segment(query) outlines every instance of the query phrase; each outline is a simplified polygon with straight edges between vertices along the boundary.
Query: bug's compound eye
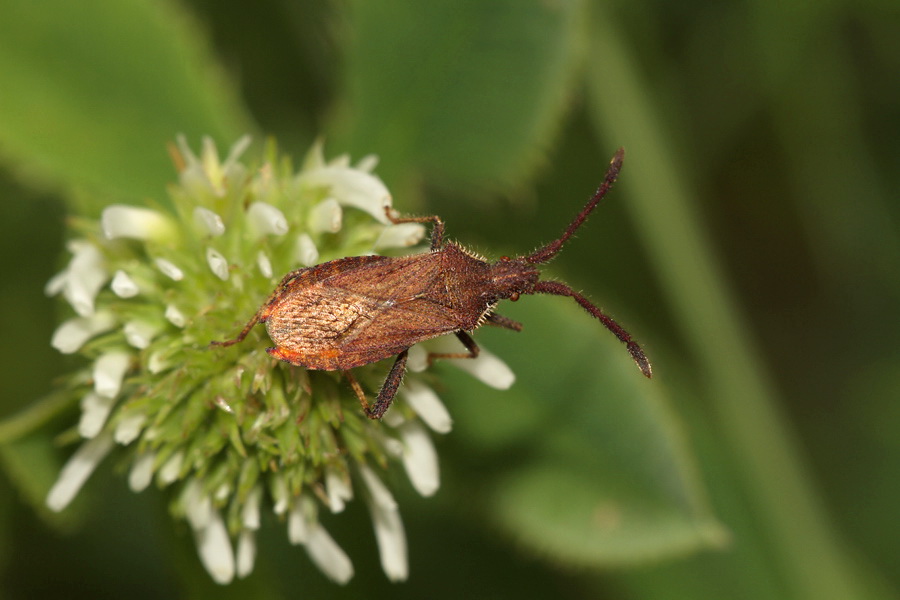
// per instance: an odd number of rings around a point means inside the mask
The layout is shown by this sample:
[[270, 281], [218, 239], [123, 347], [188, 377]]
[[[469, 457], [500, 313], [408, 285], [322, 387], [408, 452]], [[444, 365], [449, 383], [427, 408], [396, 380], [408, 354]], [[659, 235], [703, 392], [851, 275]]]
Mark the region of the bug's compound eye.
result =
[[513, 293], [509, 298], [509, 300], [514, 302], [518, 300], [520, 296], [521, 295], [517, 292], [515, 293]]
[[508, 256], [501, 256], [499, 261], [506, 262], [510, 261], [510, 257]]

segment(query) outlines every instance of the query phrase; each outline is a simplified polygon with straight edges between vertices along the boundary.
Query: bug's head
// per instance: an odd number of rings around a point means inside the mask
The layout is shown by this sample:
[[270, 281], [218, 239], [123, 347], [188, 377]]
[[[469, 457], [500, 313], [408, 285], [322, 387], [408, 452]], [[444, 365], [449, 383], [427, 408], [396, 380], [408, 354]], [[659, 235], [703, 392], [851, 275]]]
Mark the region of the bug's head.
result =
[[494, 291], [499, 299], [514, 299], [521, 294], [531, 294], [539, 277], [539, 272], [536, 267], [528, 263], [522, 258], [510, 258], [505, 256], [490, 265], [492, 282], [494, 286]]

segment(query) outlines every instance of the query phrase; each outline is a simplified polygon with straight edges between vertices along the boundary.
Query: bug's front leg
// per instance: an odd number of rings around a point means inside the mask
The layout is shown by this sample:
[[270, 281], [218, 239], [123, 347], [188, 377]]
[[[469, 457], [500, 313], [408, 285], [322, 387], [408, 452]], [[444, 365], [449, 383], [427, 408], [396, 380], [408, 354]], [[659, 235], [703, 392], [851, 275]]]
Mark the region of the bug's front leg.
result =
[[496, 313], [492, 313], [486, 318], [486, 322], [492, 325], [516, 331], [522, 331], [523, 325], [517, 321], [514, 320]]
[[385, 380], [374, 404], [370, 405], [367, 401], [364, 392], [355, 377], [349, 372], [344, 373], [360, 401], [364, 412], [371, 419], [380, 419], [391, 405], [399, 387], [406, 369], [408, 350], [404, 350], [399, 354]]

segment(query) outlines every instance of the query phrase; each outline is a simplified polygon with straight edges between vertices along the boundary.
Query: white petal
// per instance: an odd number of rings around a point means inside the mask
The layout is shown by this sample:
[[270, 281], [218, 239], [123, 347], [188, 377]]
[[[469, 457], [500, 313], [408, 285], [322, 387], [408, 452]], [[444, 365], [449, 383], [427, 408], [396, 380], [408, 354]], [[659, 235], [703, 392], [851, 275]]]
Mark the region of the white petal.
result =
[[289, 507], [289, 502], [287, 486], [283, 478], [279, 477], [276, 477], [272, 484], [271, 492], [273, 500], [273, 511], [277, 515], [284, 515], [287, 511]]
[[302, 188], [319, 188], [324, 187], [329, 189], [329, 196], [333, 197], [342, 205], [355, 207], [367, 212], [382, 223], [389, 223], [384, 209], [391, 206], [391, 196], [384, 184], [378, 177], [350, 167], [330, 165], [301, 172], [298, 176], [297, 181]]
[[385, 501], [384, 494], [390, 495], [382, 483], [369, 471], [370, 477], [366, 476], [367, 466], [361, 471], [371, 493], [369, 505], [381, 561], [382, 567], [388, 578], [394, 581], [406, 580], [408, 573], [408, 563], [407, 548], [404, 528], [396, 504], [390, 496], [390, 502]]
[[425, 371], [428, 367], [428, 350], [421, 344], [416, 344], [409, 349], [407, 368], [410, 372], [420, 372]]
[[147, 361], [147, 369], [152, 374], [158, 374], [170, 369], [173, 365], [166, 353], [162, 351], [152, 352]]
[[252, 138], [249, 134], [245, 134], [234, 143], [229, 150], [229, 153], [222, 165], [224, 171], [230, 171], [237, 163], [240, 157], [249, 146], [251, 144]]
[[363, 157], [358, 161], [356, 165], [356, 169], [369, 173], [373, 172], [377, 165], [379, 161], [379, 156], [372, 154], [370, 154]]
[[323, 142], [321, 138], [314, 141], [304, 158], [301, 168], [304, 171], [312, 170], [326, 166], [323, 149]]
[[104, 258], [98, 249], [92, 244], [73, 239], [69, 246], [74, 254], [67, 268], [67, 275], [63, 295], [81, 317], [93, 315], [96, 295], [108, 279]]
[[122, 445], [127, 445], [136, 439], [139, 435], [142, 429], [146, 419], [144, 414], [135, 413], [135, 414], [128, 415], [119, 422], [114, 432], [114, 438], [116, 442]]
[[244, 528], [248, 530], [257, 530], [260, 526], [260, 507], [262, 495], [262, 488], [256, 487], [249, 493], [241, 511], [241, 520]]
[[201, 195], [211, 192], [218, 195], [218, 191], [209, 180], [201, 162], [188, 145], [186, 139], [183, 135], [179, 134], [176, 138], [176, 142], [180, 154], [184, 161], [184, 165], [182, 169], [179, 173], [179, 179], [182, 186], [196, 194]]
[[164, 314], [165, 318], [171, 323], [177, 327], [181, 328], [185, 326], [187, 322], [187, 320], [183, 313], [174, 305], [168, 303]]
[[212, 138], [208, 136], [203, 136], [202, 141], [200, 160], [203, 170], [208, 180], [218, 195], [224, 195], [224, 176], [215, 143]]
[[230, 483], [224, 482], [216, 488], [216, 489], [213, 495], [213, 499], [223, 502], [230, 498], [232, 489]]
[[236, 566], [236, 573], [239, 578], [244, 578], [250, 574], [253, 570], [256, 556], [256, 540], [255, 532], [250, 530], [242, 530], [239, 535], [237, 543]]
[[328, 198], [312, 208], [309, 215], [309, 229], [315, 232], [334, 233], [340, 230], [342, 223], [342, 210], [340, 204], [333, 198]]
[[48, 297], [52, 297], [62, 292], [66, 284], [68, 276], [68, 270], [66, 269], [51, 277], [45, 285], [44, 292]]
[[[407, 417], [399, 411], [389, 411], [381, 419], [382, 423], [392, 428], [397, 428], [407, 421]], [[398, 442], [400, 441], [390, 437], [390, 441]], [[395, 456], [399, 457], [399, 453]]]
[[155, 458], [155, 453], [151, 452], [145, 452], [136, 458], [130, 470], [128, 480], [130, 489], [136, 493], [140, 492], [147, 488], [152, 481], [153, 469]]
[[126, 352], [112, 351], [101, 355], [94, 364], [93, 373], [95, 392], [100, 395], [111, 398], [117, 397], [120, 391], [122, 382], [131, 360], [131, 355]]
[[231, 582], [234, 576], [235, 570], [234, 555], [228, 534], [223, 520], [218, 511], [212, 511], [209, 521], [205, 527], [195, 531], [195, 540], [201, 561], [212, 578], [215, 582], [223, 585]]
[[95, 469], [112, 448], [112, 439], [107, 433], [96, 437], [84, 443], [73, 455], [62, 469], [57, 480], [49, 492], [46, 501], [47, 507], [56, 512], [63, 510], [72, 500]]
[[202, 485], [197, 479], [190, 479], [184, 488], [181, 499], [184, 507], [185, 516], [193, 529], [198, 530], [205, 528], [209, 522], [213, 511], [211, 502], [209, 496], [203, 492]]
[[228, 262], [221, 253], [210, 247], [206, 251], [206, 257], [207, 263], [211, 271], [219, 278], [224, 281], [228, 280], [229, 274], [229, 269]]
[[84, 438], [88, 439], [96, 437], [100, 432], [105, 424], [112, 409], [115, 404], [115, 398], [103, 396], [92, 391], [85, 395], [80, 404], [82, 412], [79, 423], [79, 434]]
[[185, 135], [180, 133], [176, 135], [176, 144], [180, 153], [186, 164], [191, 165], [189, 164], [199, 163], [199, 160], [193, 152], [188, 144]]
[[169, 218], [158, 212], [147, 208], [123, 205], [112, 205], [105, 208], [101, 216], [101, 226], [106, 239], [127, 238], [136, 239], [145, 241], [150, 240], [163, 241], [173, 232], [174, 228]]
[[260, 250], [257, 255], [257, 264], [260, 271], [263, 276], [270, 279], [273, 275], [273, 271], [271, 262], [269, 258], [264, 251]]
[[[515, 375], [507, 365], [498, 357], [483, 347], [477, 359], [448, 359], [452, 364], [484, 383], [496, 389], [507, 389], [515, 382]], [[434, 352], [462, 352], [461, 346], [454, 336], [446, 336], [429, 341], [429, 349]]]
[[475, 359], [451, 359], [455, 366], [467, 372], [485, 384], [500, 390], [508, 389], [515, 382], [515, 375], [509, 367], [498, 357], [482, 348], [479, 357]]
[[[386, 453], [387, 453], [394, 458], [400, 458], [403, 456], [404, 448], [403, 442], [392, 437], [382, 436], [381, 443]], [[390, 418], [391, 413], [390, 412], [384, 417], [383, 422], [389, 426], [396, 429], [403, 423], [405, 422], [405, 418]], [[399, 411], [394, 411], [392, 415], [398, 415]]]
[[345, 168], [349, 168], [351, 163], [350, 159], [350, 155], [347, 153], [343, 153], [336, 156], [329, 161], [327, 165], [331, 166]]
[[297, 240], [296, 255], [297, 261], [304, 265], [311, 266], [317, 264], [319, 253], [311, 237], [306, 232], [299, 235]]
[[338, 513], [344, 510], [346, 502], [352, 499], [353, 493], [349, 480], [333, 469], [327, 469], [325, 473], [325, 484], [329, 507], [333, 513]]
[[288, 515], [288, 538], [291, 544], [306, 544], [309, 538], [309, 530], [305, 513], [303, 503], [295, 500]]
[[434, 391], [430, 388], [413, 378], [408, 378], [400, 390], [404, 399], [424, 422], [434, 431], [440, 433], [448, 433], [452, 427], [452, 420], [446, 408]]
[[360, 466], [360, 472], [364, 482], [370, 492], [372, 501], [381, 508], [388, 510], [397, 508], [397, 503], [388, 489], [384, 484], [371, 469], [368, 465], [364, 464]]
[[82, 317], [70, 319], [62, 323], [55, 331], [52, 337], [51, 345], [62, 353], [67, 354], [73, 353], [80, 349], [84, 343], [99, 333], [112, 329], [115, 325], [115, 320], [110, 312], [99, 312], [89, 317]]
[[139, 294], [140, 290], [136, 283], [128, 274], [121, 270], [117, 270], [111, 283], [111, 289], [119, 298], [129, 298], [137, 296]]
[[284, 235], [288, 230], [288, 223], [283, 213], [277, 208], [269, 204], [261, 202], [254, 202], [247, 210], [247, 217], [251, 226], [260, 237], [268, 234], [279, 235]]
[[229, 414], [234, 414], [234, 409], [227, 401], [223, 396], [216, 396], [214, 400], [214, 405], [221, 410]]
[[309, 537], [306, 548], [311, 559], [322, 572], [333, 581], [343, 585], [351, 579], [354, 573], [353, 567], [349, 558], [328, 533], [319, 523], [315, 522], [310, 525]]
[[374, 246], [376, 250], [391, 248], [403, 248], [415, 245], [422, 240], [425, 234], [425, 227], [418, 223], [401, 223], [386, 227], [376, 241]]
[[170, 261], [162, 258], [157, 258], [153, 261], [162, 273], [174, 281], [179, 281], [183, 279], [184, 275], [183, 271]]
[[155, 336], [162, 330], [158, 324], [144, 321], [132, 321], [127, 323], [123, 327], [123, 332], [129, 345], [139, 349], [144, 349], [148, 347]]
[[195, 207], [193, 214], [195, 224], [204, 231], [212, 236], [217, 237], [223, 235], [225, 231], [225, 226], [220, 216], [216, 213], [203, 207]]
[[165, 485], [168, 485], [177, 480], [180, 473], [183, 461], [184, 455], [183, 451], [177, 451], [170, 457], [166, 461], [160, 468], [158, 472], [158, 477], [160, 482]]
[[438, 490], [440, 482], [438, 458], [430, 436], [425, 428], [415, 421], [410, 421], [401, 426], [399, 430], [404, 445], [402, 458], [405, 469], [412, 484], [418, 493], [424, 497], [428, 497], [432, 495]]

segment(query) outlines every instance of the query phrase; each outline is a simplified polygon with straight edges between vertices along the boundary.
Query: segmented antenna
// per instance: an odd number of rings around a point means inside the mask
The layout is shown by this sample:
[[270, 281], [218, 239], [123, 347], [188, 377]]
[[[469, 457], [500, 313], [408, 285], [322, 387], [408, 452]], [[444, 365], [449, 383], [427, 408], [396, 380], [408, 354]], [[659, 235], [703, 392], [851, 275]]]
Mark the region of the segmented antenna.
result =
[[566, 229], [560, 237], [524, 258], [525, 262], [531, 264], [540, 264], [551, 260], [581, 225], [585, 222], [589, 215], [612, 186], [616, 179], [622, 166], [624, 155], [624, 148], [619, 148], [612, 159], [603, 182], [581, 211]]

